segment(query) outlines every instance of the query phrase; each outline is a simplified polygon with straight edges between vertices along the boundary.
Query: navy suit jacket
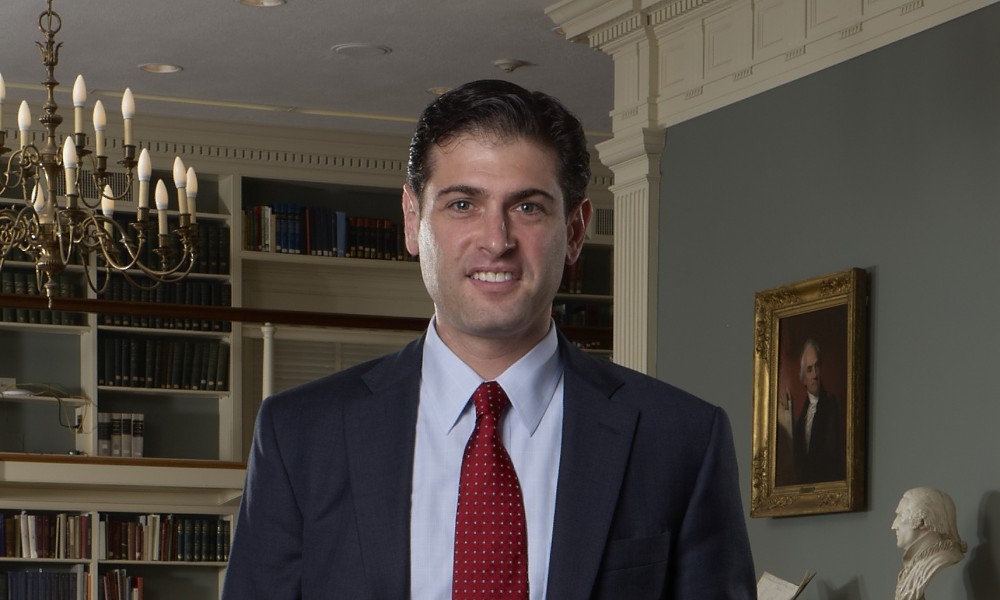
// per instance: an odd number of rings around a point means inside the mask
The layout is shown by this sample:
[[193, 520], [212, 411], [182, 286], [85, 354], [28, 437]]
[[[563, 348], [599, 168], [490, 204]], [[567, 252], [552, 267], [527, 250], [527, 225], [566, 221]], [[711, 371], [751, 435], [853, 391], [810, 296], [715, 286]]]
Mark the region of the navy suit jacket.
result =
[[[728, 418], [722, 410], [660, 381], [583, 353], [560, 336], [565, 369], [563, 434], [548, 581], [549, 600], [619, 599], [736, 600], [756, 598], [755, 577], [738, 485], [737, 465]], [[396, 353], [268, 398], [260, 408], [223, 594], [223, 600], [366, 599], [402, 600], [409, 597], [410, 533], [410, 500], [423, 338]]]

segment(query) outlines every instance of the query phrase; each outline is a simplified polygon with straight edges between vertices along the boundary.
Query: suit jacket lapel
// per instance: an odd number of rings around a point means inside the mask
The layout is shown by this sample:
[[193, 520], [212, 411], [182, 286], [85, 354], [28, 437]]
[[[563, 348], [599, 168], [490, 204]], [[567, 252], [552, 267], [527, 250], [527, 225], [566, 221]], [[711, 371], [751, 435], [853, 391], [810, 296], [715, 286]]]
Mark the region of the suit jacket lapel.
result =
[[600, 363], [585, 355], [563, 339], [561, 343], [565, 363], [563, 435], [548, 582], [548, 597], [566, 599], [589, 599], [599, 569], [629, 456], [638, 416], [637, 411], [611, 402], [609, 398], [622, 382]]
[[348, 404], [345, 410], [346, 440], [354, 506], [357, 514], [360, 545], [372, 597], [404, 598], [409, 596], [410, 508], [414, 448], [422, 350], [422, 338], [399, 353], [384, 360], [362, 378], [373, 393]]

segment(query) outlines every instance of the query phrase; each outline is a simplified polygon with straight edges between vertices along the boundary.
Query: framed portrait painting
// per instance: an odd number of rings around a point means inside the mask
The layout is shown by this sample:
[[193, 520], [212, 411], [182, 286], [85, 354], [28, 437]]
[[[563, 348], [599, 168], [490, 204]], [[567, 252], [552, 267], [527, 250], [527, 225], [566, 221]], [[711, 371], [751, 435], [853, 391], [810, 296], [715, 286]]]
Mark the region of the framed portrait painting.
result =
[[751, 494], [751, 517], [788, 516], [863, 510], [866, 500], [867, 358], [869, 289], [867, 272], [857, 268], [759, 292], [755, 296], [754, 380]]

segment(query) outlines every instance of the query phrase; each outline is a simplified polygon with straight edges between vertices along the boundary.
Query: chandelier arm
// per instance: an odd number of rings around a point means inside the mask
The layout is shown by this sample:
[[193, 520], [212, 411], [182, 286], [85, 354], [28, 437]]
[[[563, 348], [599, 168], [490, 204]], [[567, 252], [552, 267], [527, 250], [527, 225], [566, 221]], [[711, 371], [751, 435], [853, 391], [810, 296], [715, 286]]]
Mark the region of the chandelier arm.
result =
[[[17, 226], [17, 214], [12, 208], [4, 208], [0, 210], [0, 261], [6, 258], [6, 255], [15, 247], [15, 243], [19, 236], [19, 229]], [[2, 269], [2, 262], [0, 262], [0, 269]]]
[[99, 295], [104, 292], [108, 285], [110, 277], [106, 277], [103, 285], [98, 286], [91, 266], [88, 261], [83, 264], [85, 279], [88, 286], [95, 294]]
[[[99, 215], [90, 215], [88, 226], [94, 232], [91, 236], [95, 249], [100, 251], [99, 257], [104, 261], [109, 268], [118, 271], [126, 271], [135, 267], [139, 264], [140, 248], [134, 246], [128, 238], [126, 231], [119, 223], [112, 218]], [[126, 259], [121, 259], [122, 250]]]
[[99, 185], [98, 180], [96, 175], [97, 169], [96, 157], [88, 152], [86, 156], [80, 155], [80, 162], [89, 161], [90, 165], [90, 180], [98, 191], [98, 197], [91, 199], [82, 193], [83, 187], [84, 173], [85, 169], [81, 168], [77, 170], [76, 178], [77, 180], [77, 189], [80, 190], [79, 199], [86, 207], [92, 210], [100, 208], [101, 197], [103, 194], [103, 186]]
[[[102, 190], [102, 197], [106, 197], [115, 201], [124, 200], [131, 194], [133, 183], [133, 171], [131, 170], [125, 171], [126, 181], [123, 189], [119, 194], [112, 190], [112, 195], [107, 197]], [[109, 183], [104, 185], [97, 189], [103, 190], [106, 187], [110, 187]]]
[[[64, 225], [57, 219], [58, 224], [56, 236], [60, 253], [60, 258], [63, 264], [69, 264], [74, 254], [74, 250], [78, 244], [76, 232], [76, 225], [68, 221], [64, 214], [59, 216], [67, 223]], [[86, 267], [89, 257], [84, 255], [79, 257], [81, 263]], [[69, 228], [67, 231], [65, 227]]]
[[[97, 208], [100, 204], [102, 198], [118, 201], [123, 200], [131, 193], [134, 180], [134, 168], [135, 162], [126, 160], [118, 162], [125, 167], [125, 173], [126, 180], [123, 189], [118, 193], [112, 190], [110, 195], [105, 194], [105, 188], [110, 187], [111, 173], [104, 170], [99, 162], [95, 163], [95, 159], [92, 156], [91, 161], [92, 168], [91, 173], [91, 178], [94, 186], [98, 191], [98, 197], [96, 200], [96, 204], [92, 206], [88, 204], [91, 208]], [[78, 179], [83, 176], [78, 174]]]
[[160, 258], [162, 269], [156, 269], [141, 263], [136, 267], [149, 277], [157, 279], [163, 282], [172, 282], [179, 281], [185, 277], [191, 272], [197, 257], [197, 252], [196, 248], [197, 238], [190, 238], [190, 232], [181, 227], [176, 231], [181, 239], [182, 247], [182, 252], [180, 257], [172, 267], [167, 266], [174, 251], [164, 243], [170, 238], [161, 235], [161, 246], [153, 250]]
[[135, 278], [133, 274], [127, 271], [122, 272], [122, 274], [125, 279], [134, 287], [143, 290], [151, 291], [159, 287], [165, 281], [157, 278], [150, 278], [151, 284], [146, 284]]
[[[21, 150], [11, 154], [6, 160], [6, 164], [0, 177], [0, 194], [5, 194], [9, 188], [20, 187], [23, 177], [23, 173], [20, 167], [20, 160]], [[4, 132], [0, 131], [0, 136]], [[17, 165], [15, 167], [15, 161], [17, 161]]]
[[32, 247], [31, 240], [39, 235], [39, 221], [35, 218], [33, 209], [26, 207], [21, 207], [14, 218], [12, 242], [13, 246], [24, 252], [32, 252]]

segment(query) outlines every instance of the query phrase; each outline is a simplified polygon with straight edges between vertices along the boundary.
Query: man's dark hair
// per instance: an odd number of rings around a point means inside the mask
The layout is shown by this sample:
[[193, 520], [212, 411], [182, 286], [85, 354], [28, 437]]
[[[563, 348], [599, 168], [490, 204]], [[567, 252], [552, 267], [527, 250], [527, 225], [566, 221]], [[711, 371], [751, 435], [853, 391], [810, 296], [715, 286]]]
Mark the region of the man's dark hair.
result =
[[407, 182], [418, 199], [422, 199], [426, 183], [431, 174], [430, 151], [435, 145], [441, 146], [458, 136], [466, 134], [495, 136], [504, 141], [524, 138], [554, 150], [557, 156], [559, 183], [564, 196], [566, 213], [585, 198], [590, 175], [590, 159], [585, 135], [580, 121], [556, 99], [541, 92], [531, 92], [515, 84], [501, 80], [481, 80], [468, 83], [445, 93], [427, 107], [421, 116], [410, 144]]

